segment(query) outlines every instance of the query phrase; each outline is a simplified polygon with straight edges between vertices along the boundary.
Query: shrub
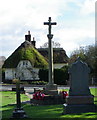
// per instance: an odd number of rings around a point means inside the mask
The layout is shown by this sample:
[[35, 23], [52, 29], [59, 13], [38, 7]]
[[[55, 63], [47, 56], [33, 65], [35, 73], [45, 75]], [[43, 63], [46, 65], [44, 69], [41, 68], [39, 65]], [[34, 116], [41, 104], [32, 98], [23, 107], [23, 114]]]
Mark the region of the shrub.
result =
[[[54, 69], [54, 83], [60, 85], [66, 85], [67, 83], [68, 78], [69, 80], [68, 70], [68, 66], [64, 66], [63, 68], [59, 69]], [[40, 69], [39, 73], [39, 77], [41, 81], [44, 80], [42, 81], [48, 82], [48, 69]]]
[[39, 72], [39, 77], [41, 81], [49, 82], [48, 81], [48, 69], [40, 69]]
[[32, 83], [30, 84], [37, 85], [44, 85], [48, 83], [44, 81], [32, 81]]

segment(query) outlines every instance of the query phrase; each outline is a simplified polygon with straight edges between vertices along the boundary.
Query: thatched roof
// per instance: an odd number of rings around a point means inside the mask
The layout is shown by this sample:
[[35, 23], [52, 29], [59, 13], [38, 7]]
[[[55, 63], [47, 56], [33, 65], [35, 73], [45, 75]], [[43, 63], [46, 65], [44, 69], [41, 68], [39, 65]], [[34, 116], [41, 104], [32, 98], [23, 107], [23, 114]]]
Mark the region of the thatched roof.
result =
[[22, 43], [12, 54], [13, 55], [11, 55], [6, 59], [4, 64], [3, 67], [4, 68], [16, 68], [19, 62], [19, 61], [24, 60], [29, 60], [34, 67], [39, 68], [43, 68], [47, 67], [48, 64], [44, 57], [37, 51], [29, 41], [26, 41]]
[[[62, 48], [53, 48], [53, 62], [56, 63], [60, 64], [61, 63], [68, 63], [68, 59], [69, 59], [67, 55], [66, 56], [66, 51]], [[38, 51], [39, 52], [47, 59], [48, 59], [48, 49], [46, 48], [39, 48]]]

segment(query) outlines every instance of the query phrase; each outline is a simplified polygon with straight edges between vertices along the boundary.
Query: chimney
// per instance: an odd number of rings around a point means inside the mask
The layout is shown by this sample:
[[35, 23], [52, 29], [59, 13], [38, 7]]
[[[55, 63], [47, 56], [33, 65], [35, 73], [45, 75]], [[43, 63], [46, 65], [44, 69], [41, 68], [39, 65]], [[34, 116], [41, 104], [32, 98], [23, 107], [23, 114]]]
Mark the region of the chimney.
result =
[[30, 31], [28, 31], [28, 35], [25, 35], [25, 41], [27, 41], [31, 42], [31, 36]]
[[32, 44], [35, 48], [36, 46], [36, 42], [34, 37], [33, 36], [33, 41], [31, 41]]

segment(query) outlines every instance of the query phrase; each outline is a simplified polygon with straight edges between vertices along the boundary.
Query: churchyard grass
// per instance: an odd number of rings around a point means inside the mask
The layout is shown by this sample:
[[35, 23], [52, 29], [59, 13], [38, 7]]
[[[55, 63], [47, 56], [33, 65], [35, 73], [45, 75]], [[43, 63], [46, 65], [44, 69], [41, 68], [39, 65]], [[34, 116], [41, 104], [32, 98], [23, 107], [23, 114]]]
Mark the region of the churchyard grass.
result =
[[[4, 116], [6, 118], [8, 116], [12, 115], [12, 111], [14, 110], [15, 107], [16, 107], [16, 102], [15, 102], [16, 101], [16, 92], [12, 92], [12, 91], [2, 91], [2, 92], [0, 92], [0, 96], [2, 96], [2, 97], [0, 97], [0, 98], [2, 98], [0, 102], [2, 104], [2, 108], [0, 108], [0, 111], [2, 109], [2, 113], [3, 113], [3, 111], [6, 111], [6, 112], [4, 112], [5, 113]], [[29, 98], [23, 94], [21, 94], [21, 101], [26, 101], [29, 100]], [[3, 114], [2, 115], [3, 115]]]
[[[27, 103], [26, 104], [22, 104], [23, 107], [28, 116], [28, 117], [33, 118], [58, 118], [58, 119], [61, 118], [61, 119], [64, 118], [62, 119], [67, 118], [69, 119], [74, 118], [81, 118], [79, 119], [83, 118], [81, 119], [86, 118], [93, 118], [97, 119], [97, 113], [90, 112], [88, 113], [76, 114], [72, 114], [62, 115], [63, 109], [63, 105], [55, 105], [39, 106], [33, 106]], [[14, 108], [16, 108], [15, 101], [16, 101], [15, 92], [9, 91], [3, 91], [2, 94], [2, 117], [5, 118], [10, 118], [12, 115], [12, 111], [13, 113]], [[97, 88], [95, 89], [96, 88], [91, 88], [91, 92], [95, 97], [96, 95], [95, 99], [95, 103], [97, 106]], [[29, 99], [26, 95], [22, 94], [21, 95], [21, 100], [24, 101], [28, 101]]]
[[[9, 105], [16, 104], [15, 100], [16, 102], [16, 92], [8, 91], [4, 91], [1, 93], [2, 97], [2, 104], [3, 106], [9, 104]], [[21, 101], [25, 101], [30, 99], [24, 94], [21, 94]]]

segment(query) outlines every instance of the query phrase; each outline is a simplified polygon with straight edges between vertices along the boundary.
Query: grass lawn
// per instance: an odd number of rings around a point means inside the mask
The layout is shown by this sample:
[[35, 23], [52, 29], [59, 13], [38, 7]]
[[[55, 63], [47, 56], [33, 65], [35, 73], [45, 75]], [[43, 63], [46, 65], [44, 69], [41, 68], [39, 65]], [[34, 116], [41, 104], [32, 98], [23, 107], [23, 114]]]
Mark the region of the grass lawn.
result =
[[[39, 106], [33, 106], [29, 104], [22, 104], [23, 107], [28, 116], [28, 117], [33, 118], [39, 118], [44, 119], [42, 118], [46, 119], [44, 118], [48, 119], [47, 118], [51, 119], [55, 118], [58, 119], [62, 118], [61, 119], [69, 118], [68, 119], [74, 118], [74, 119], [76, 118], [77, 119], [79, 118], [83, 120], [83, 118], [93, 118], [97, 119], [97, 113], [90, 112], [88, 113], [76, 114], [72, 114], [62, 115], [63, 109], [63, 105], [55, 105]], [[15, 93], [16, 92], [6, 91], [8, 92], [3, 91], [2, 94], [2, 118], [10, 118], [12, 116], [12, 112], [16, 106], [15, 103], [15, 98], [16, 100], [15, 95], [16, 97]], [[91, 88], [91, 92], [95, 97], [96, 95], [95, 100], [95, 104], [97, 104], [97, 91], [96, 93], [97, 88], [95, 89], [96, 88]], [[21, 99], [22, 101], [29, 100], [29, 99], [26, 95], [22, 94], [21, 95]]]

